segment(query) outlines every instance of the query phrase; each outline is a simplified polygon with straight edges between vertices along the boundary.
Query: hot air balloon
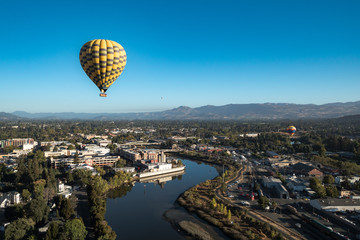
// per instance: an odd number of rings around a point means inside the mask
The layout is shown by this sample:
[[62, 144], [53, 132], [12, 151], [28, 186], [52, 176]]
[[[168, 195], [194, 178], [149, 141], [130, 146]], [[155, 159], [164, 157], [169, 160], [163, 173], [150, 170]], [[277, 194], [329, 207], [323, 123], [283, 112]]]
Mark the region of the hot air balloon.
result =
[[286, 130], [287, 133], [291, 136], [293, 136], [294, 135], [296, 131], [296, 127], [294, 126], [289, 126]]
[[108, 89], [120, 75], [123, 71], [126, 64], [127, 58], [124, 48], [116, 42], [109, 40], [100, 39], [96, 39], [88, 42], [83, 45], [80, 51], [79, 57], [81, 65], [83, 69], [88, 76], [95, 84], [101, 91], [100, 96], [104, 97], [108, 96], [105, 93]]

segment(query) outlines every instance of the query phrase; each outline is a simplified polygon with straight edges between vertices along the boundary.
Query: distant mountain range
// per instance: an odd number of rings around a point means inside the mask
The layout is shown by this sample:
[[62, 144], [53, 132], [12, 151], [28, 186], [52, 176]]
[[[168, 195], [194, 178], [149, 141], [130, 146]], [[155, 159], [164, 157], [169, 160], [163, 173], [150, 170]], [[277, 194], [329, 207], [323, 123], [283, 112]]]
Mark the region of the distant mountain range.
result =
[[296, 119], [319, 118], [337, 118], [350, 115], [355, 115], [360, 114], [360, 101], [355, 102], [339, 103], [331, 103], [322, 105], [308, 104], [267, 103], [261, 104], [230, 104], [222, 106], [212, 106], [210, 105], [194, 108], [183, 106], [174, 109], [158, 112], [126, 113], [76, 113], [72, 112], [52, 113], [29, 113], [22, 111], [18, 111], [11, 113], [0, 113], [0, 120], [19, 120], [23, 118], [28, 119], [72, 119], [105, 120], [133, 120], [137, 119], [142, 120], [213, 120], [230, 119], [237, 120], [266, 119]]
[[18, 116], [17, 116], [13, 114], [2, 112], [0, 112], [0, 121], [11, 121], [20, 120], [23, 118]]

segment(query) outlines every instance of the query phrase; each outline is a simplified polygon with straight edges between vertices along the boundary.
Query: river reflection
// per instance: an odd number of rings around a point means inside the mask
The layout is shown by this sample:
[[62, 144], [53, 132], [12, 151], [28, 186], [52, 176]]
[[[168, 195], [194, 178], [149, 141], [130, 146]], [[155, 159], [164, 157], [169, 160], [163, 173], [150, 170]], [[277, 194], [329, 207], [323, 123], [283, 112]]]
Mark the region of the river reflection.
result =
[[160, 176], [155, 176], [144, 178], [142, 178], [138, 181], [141, 183], [152, 183], [159, 184], [161, 185], [166, 183], [166, 182], [174, 180], [176, 178], [178, 178], [180, 180], [182, 179], [182, 175], [185, 174], [185, 170], [177, 172], [165, 174]]
[[116, 188], [112, 190], [107, 193], [107, 198], [113, 198], [111, 199], [120, 198], [126, 196], [127, 193], [131, 191], [134, 185], [132, 184], [126, 184], [119, 188]]
[[116, 233], [119, 239], [185, 239], [163, 218], [163, 213], [174, 206], [175, 201], [179, 195], [189, 188], [208, 179], [212, 179], [218, 175], [218, 171], [213, 167], [208, 165], [187, 160], [182, 160], [186, 167], [185, 174], [177, 176], [171, 176], [166, 180], [164, 176], [163, 179], [155, 179], [151, 182], [142, 183], [138, 182], [133, 185], [125, 186], [110, 192], [107, 201], [107, 211], [105, 217], [109, 224]]

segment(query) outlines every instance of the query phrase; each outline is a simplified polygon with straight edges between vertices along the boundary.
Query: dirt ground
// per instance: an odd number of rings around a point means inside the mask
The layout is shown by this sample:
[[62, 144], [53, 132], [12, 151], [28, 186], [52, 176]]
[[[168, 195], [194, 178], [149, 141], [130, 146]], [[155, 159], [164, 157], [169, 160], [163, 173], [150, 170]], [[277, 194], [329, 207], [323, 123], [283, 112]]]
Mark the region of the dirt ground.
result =
[[[193, 223], [200, 227], [200, 231], [205, 235], [209, 236], [209, 239], [218, 240], [225, 239], [229, 239], [224, 236], [221, 236], [222, 234], [217, 233], [212, 226], [201, 221], [195, 217], [190, 214], [185, 210], [180, 207], [175, 207], [165, 212], [164, 215], [165, 219], [167, 219], [173, 226], [175, 228], [179, 231], [181, 231], [180, 228], [179, 223], [183, 221], [188, 221]], [[187, 239], [195, 239], [195, 238], [188, 236]]]

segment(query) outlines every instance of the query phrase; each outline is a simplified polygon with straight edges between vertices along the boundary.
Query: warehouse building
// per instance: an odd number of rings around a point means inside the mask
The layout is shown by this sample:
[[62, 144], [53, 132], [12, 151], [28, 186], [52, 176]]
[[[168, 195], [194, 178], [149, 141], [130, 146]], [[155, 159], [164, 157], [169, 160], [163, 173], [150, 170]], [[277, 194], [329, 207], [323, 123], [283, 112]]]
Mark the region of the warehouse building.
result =
[[310, 200], [310, 205], [317, 209], [321, 210], [337, 212], [335, 211], [360, 211], [360, 199], [342, 198], [343, 199], [337, 198], [329, 198], [325, 199], [316, 199]]

